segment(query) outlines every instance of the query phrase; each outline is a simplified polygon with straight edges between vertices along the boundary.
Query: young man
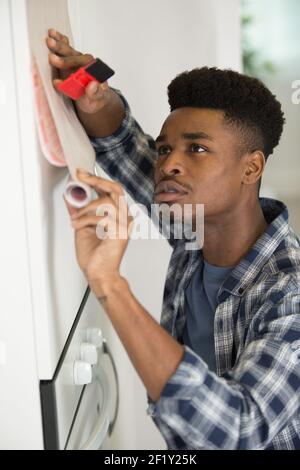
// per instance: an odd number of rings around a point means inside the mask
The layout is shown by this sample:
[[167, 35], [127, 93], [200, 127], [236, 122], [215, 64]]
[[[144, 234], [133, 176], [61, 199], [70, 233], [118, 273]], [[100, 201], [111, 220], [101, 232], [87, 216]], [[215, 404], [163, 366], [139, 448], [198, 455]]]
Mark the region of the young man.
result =
[[[75, 103], [78, 115], [93, 143], [99, 163], [117, 182], [79, 173], [78, 177], [98, 190], [100, 197], [82, 210], [69, 209], [75, 230], [78, 261], [93, 291], [101, 302], [147, 390], [149, 402], [148, 411], [165, 438], [169, 449], [300, 449], [300, 243], [289, 224], [287, 209], [282, 202], [258, 197], [260, 181], [266, 160], [280, 140], [284, 121], [280, 104], [261, 82], [232, 71], [205, 67], [181, 74], [172, 81], [168, 88], [170, 112], [155, 143], [141, 128], [132, 116], [127, 102], [118, 91], [92, 83], [87, 87], [85, 96]], [[127, 281], [119, 274], [119, 266], [129, 238], [121, 239], [97, 239], [96, 224], [106, 225], [108, 218], [95, 215], [97, 208], [106, 203], [115, 207], [120, 225], [122, 217], [131, 222], [126, 210], [118, 208], [117, 200], [123, 193], [121, 183], [138, 202], [150, 209], [151, 203], [204, 204], [204, 243], [201, 250], [185, 250], [185, 240], [170, 238], [173, 251], [166, 279], [161, 325], [157, 323], [132, 294]], [[67, 38], [50, 29], [47, 43], [50, 50], [49, 62], [60, 70], [62, 78], [92, 58], [71, 49]]]

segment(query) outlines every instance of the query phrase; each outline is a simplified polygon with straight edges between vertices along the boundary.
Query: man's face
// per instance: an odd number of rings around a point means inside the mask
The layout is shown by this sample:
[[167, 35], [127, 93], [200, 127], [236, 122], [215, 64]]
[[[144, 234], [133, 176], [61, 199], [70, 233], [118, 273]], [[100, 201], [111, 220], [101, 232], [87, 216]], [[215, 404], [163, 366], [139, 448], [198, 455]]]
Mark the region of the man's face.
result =
[[218, 110], [204, 109], [187, 107], [177, 109], [170, 114], [164, 123], [156, 142], [157, 154], [157, 160], [155, 172], [155, 191], [154, 202], [171, 204], [193, 204], [193, 216], [194, 214], [194, 204], [204, 204], [205, 218], [214, 218], [223, 214], [229, 213], [233, 206], [237, 204], [241, 195], [242, 176], [245, 165], [244, 159], [240, 157], [238, 150], [239, 138], [232, 128], [226, 126], [223, 122], [223, 112]]

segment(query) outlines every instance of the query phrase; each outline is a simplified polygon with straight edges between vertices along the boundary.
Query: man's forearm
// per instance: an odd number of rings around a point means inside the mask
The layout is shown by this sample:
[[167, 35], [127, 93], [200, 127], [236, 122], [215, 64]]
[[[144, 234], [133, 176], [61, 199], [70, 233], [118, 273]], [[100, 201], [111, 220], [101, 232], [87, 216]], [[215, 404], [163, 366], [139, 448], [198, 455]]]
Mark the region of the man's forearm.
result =
[[151, 399], [156, 401], [159, 397], [164, 387], [177, 368], [182, 359], [184, 352], [184, 348], [165, 331], [151, 316], [142, 306], [133, 295], [126, 280], [120, 276], [106, 284], [101, 283], [91, 286], [93, 291], [103, 306], [124, 346], [132, 363], [144, 384]]
[[101, 109], [95, 113], [86, 113], [80, 109], [75, 105], [76, 112], [81, 123], [89, 136], [94, 137], [106, 137], [112, 135], [120, 126], [125, 115], [125, 108], [122, 100], [118, 94], [113, 90], [109, 88], [108, 92], [109, 96], [106, 105]]

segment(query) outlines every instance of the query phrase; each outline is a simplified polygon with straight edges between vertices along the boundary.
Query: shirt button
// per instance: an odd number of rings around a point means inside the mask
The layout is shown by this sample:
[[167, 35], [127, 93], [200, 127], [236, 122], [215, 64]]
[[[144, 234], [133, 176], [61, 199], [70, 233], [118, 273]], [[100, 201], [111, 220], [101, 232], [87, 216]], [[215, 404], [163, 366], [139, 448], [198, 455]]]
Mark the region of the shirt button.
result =
[[238, 291], [239, 294], [242, 294], [244, 292], [244, 288], [239, 288]]
[[223, 328], [223, 320], [221, 320], [223, 319], [219, 320], [219, 329], [222, 330]]

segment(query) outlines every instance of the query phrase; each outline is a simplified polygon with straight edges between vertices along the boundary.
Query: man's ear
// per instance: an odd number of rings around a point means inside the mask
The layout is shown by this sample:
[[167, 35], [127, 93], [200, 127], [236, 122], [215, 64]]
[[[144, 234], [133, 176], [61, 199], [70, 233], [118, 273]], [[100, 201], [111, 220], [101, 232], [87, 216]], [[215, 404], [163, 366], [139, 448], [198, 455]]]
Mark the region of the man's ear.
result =
[[257, 150], [253, 152], [246, 155], [245, 160], [245, 168], [242, 183], [247, 185], [251, 184], [255, 184], [261, 177], [264, 170], [265, 164], [265, 157], [263, 151]]

